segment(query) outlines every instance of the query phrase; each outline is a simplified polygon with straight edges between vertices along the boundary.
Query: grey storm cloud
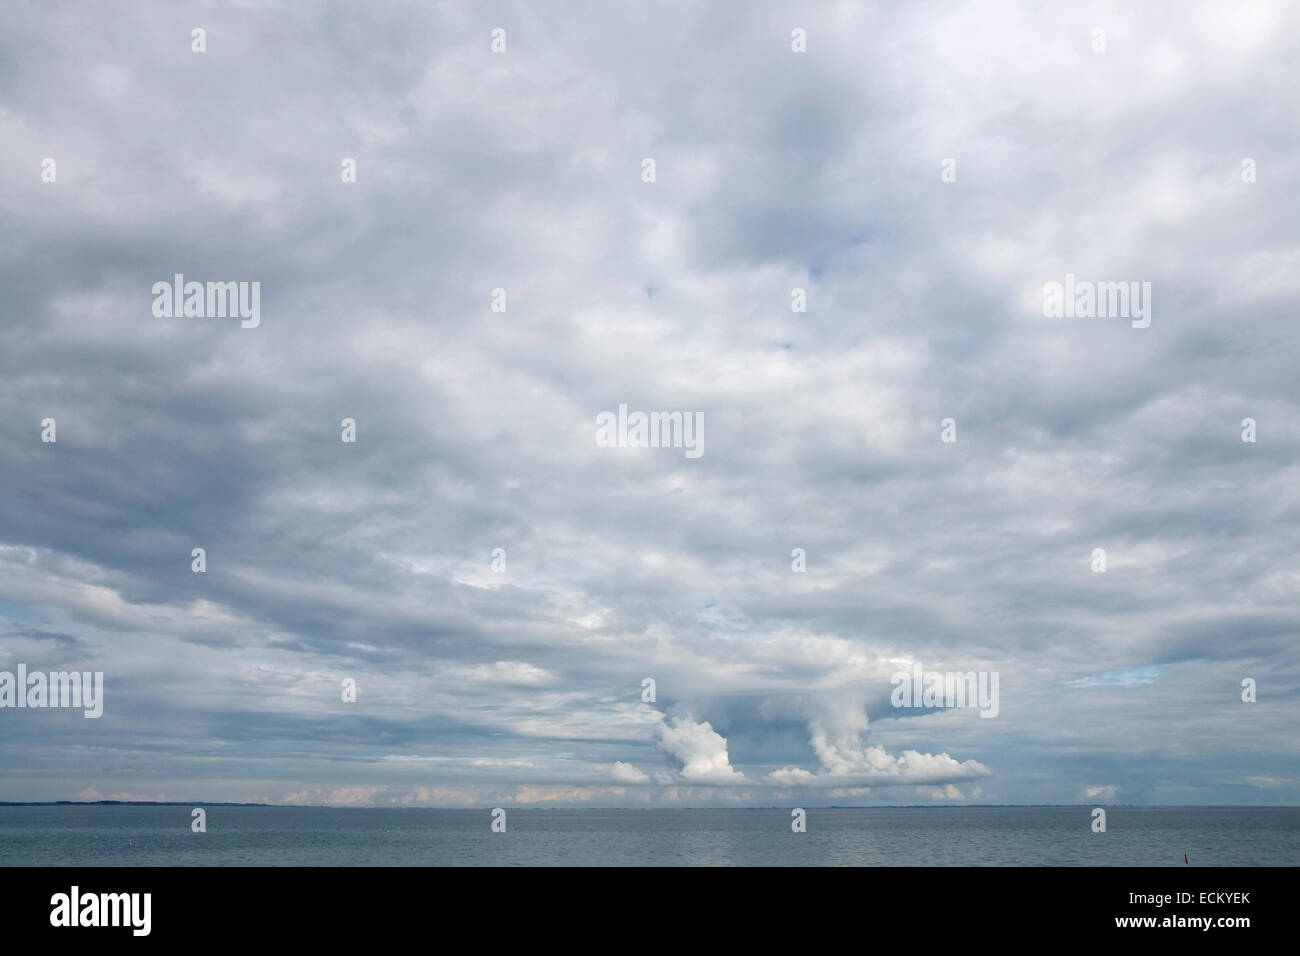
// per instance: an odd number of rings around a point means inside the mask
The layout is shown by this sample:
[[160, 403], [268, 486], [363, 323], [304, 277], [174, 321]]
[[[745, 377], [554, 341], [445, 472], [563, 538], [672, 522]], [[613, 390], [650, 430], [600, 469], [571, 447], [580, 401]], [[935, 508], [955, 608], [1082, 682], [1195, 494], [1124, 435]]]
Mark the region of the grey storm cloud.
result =
[[[190, 798], [369, 805], [1051, 802], [1284, 803], [1298, 800], [1300, 443], [1295, 45], [1300, 14], [1285, 2], [1112, 4], [453, 3], [65, 6], [17, 0], [0, 35], [0, 469], [0, 669], [104, 671], [105, 713], [1, 709], [0, 799]], [[1000, 673], [1000, 712], [891, 707], [891, 675], [912, 667]], [[597, 446], [596, 418], [623, 405], [704, 415], [704, 453]], [[152, 287], [179, 273], [193, 281], [260, 282], [262, 322], [154, 316]], [[1043, 286], [1066, 278], [1152, 283], [1152, 320], [1044, 318]]]

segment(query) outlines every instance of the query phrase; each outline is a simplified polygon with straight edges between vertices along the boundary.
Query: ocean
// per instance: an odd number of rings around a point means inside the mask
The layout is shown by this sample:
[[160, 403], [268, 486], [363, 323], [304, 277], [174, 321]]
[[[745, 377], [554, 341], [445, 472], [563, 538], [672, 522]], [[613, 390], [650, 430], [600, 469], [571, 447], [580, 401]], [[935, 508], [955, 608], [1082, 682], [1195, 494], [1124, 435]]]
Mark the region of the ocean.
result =
[[793, 833], [789, 809], [508, 809], [505, 833], [492, 833], [490, 810], [228, 806], [206, 806], [206, 833], [191, 833], [191, 805], [75, 805], [67, 806], [0, 806], [0, 866], [1021, 866], [1184, 866], [1184, 853], [1191, 866], [1292, 866], [1300, 864], [1300, 807], [1107, 807], [1106, 833], [1092, 832], [1092, 807], [807, 808], [806, 832]]

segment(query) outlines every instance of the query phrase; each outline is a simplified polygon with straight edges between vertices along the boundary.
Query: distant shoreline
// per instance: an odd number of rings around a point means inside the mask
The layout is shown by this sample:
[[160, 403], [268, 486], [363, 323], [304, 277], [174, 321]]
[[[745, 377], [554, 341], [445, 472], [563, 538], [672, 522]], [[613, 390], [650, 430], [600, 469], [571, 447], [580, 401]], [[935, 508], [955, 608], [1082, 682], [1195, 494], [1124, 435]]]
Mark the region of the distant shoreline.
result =
[[125, 801], [109, 800], [87, 801], [68, 801], [0, 801], [0, 806], [192, 806], [248, 806], [252, 807], [295, 806], [299, 805], [252, 803], [212, 802], [208, 801]]
[[[869, 810], [918, 809], [939, 811], [969, 809], [1077, 809], [1098, 806], [1129, 809], [1297, 809], [1300, 805], [1240, 804], [1155, 804], [1080, 803], [1076, 804], [1030, 804], [1026, 805], [1004, 804], [834, 805], [819, 806], [809, 805], [807, 809], [826, 810]], [[100, 806], [156, 806], [261, 807], [281, 809], [307, 809], [369, 810], [390, 809], [415, 810], [480, 810], [482, 807], [457, 807], [386, 805], [349, 806], [345, 805], [248, 803], [198, 800], [184, 801], [120, 801], [114, 800], [66, 801], [0, 801], [0, 807], [69, 806], [79, 807]], [[710, 810], [728, 811], [745, 810], [789, 810], [789, 805], [733, 807], [606, 807], [584, 806], [524, 806], [511, 806], [515, 810], [570, 810], [640, 812], [668, 810], [685, 811]]]

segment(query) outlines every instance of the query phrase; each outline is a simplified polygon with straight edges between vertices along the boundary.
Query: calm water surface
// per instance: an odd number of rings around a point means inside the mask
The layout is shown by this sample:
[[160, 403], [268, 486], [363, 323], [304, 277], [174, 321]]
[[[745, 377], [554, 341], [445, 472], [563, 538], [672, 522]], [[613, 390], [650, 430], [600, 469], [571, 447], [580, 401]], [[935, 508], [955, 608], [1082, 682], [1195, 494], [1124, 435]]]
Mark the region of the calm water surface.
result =
[[0, 865], [110, 866], [383, 865], [416, 866], [546, 865], [839, 866], [1111, 866], [1183, 866], [1184, 852], [1193, 866], [1300, 865], [1300, 808], [1204, 807], [1109, 807], [1106, 834], [1090, 832], [1091, 807], [809, 809], [805, 834], [791, 833], [789, 809], [603, 810], [508, 809], [507, 834], [491, 833], [489, 811], [405, 808], [207, 807], [207, 833], [192, 834], [188, 806], [0, 806]]

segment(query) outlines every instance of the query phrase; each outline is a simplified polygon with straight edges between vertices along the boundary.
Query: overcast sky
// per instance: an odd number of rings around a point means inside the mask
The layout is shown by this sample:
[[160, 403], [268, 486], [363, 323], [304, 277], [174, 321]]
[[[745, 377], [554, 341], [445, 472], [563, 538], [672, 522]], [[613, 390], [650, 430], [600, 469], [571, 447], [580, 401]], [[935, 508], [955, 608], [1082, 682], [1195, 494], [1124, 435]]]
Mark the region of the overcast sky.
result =
[[[0, 800], [153, 799], [351, 804], [648, 806], [1011, 803], [1296, 803], [1300, 798], [1300, 466], [1300, 250], [1296, 107], [1300, 11], [1288, 3], [213, 3], [55, 4], [9, 0], [0, 44], [0, 669], [103, 671], [104, 717], [68, 710], [0, 710]], [[917, 662], [927, 671], [997, 672], [999, 712], [891, 706], [891, 675]], [[1151, 283], [1149, 328], [1120, 317], [1044, 318], [1043, 286], [1081, 280]], [[702, 451], [598, 446], [597, 416], [619, 407], [703, 415]], [[185, 280], [260, 282], [260, 321], [154, 315], [154, 283]]]

